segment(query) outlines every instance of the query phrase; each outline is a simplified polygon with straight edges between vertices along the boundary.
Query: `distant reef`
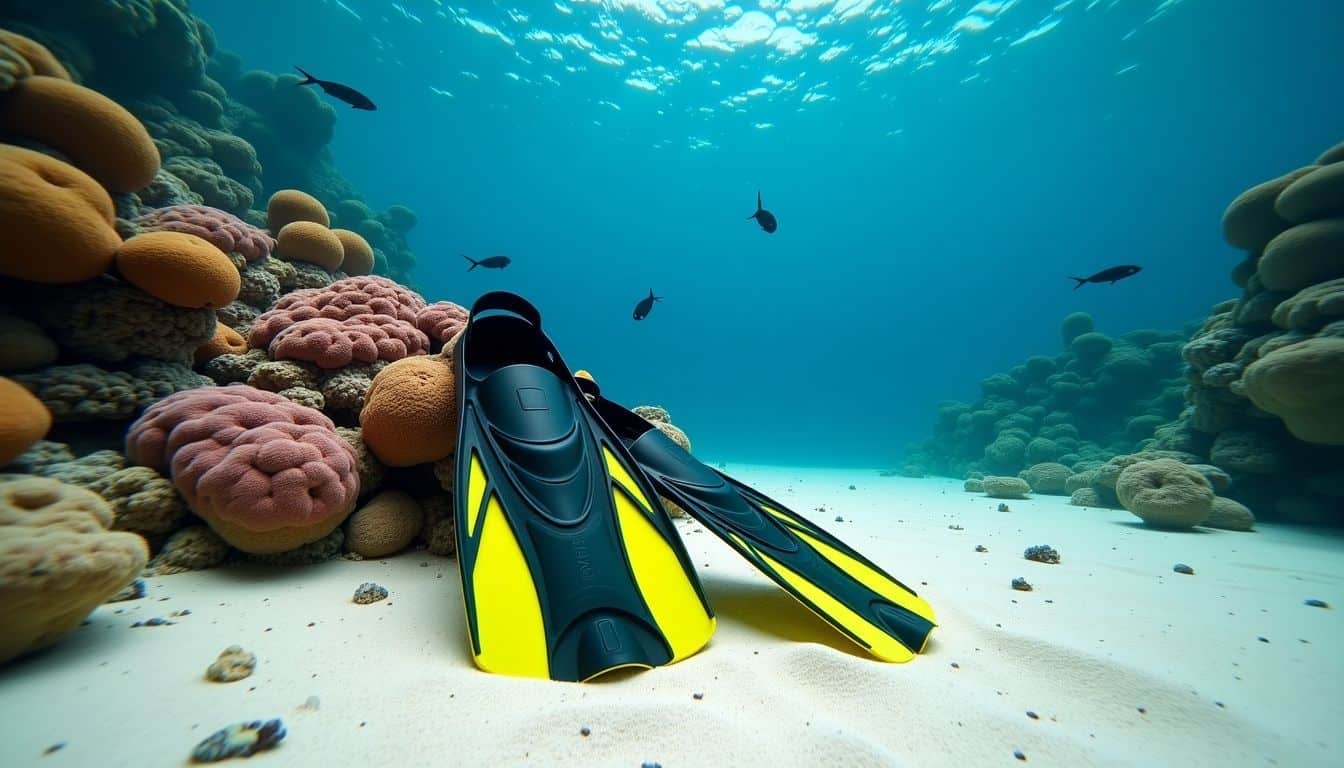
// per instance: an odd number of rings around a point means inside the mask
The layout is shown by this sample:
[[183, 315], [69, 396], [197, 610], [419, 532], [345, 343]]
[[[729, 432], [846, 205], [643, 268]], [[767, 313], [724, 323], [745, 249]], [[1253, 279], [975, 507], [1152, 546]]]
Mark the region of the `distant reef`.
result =
[[[1053, 356], [1039, 355], [981, 382], [982, 397], [974, 403], [941, 403], [933, 437], [907, 449], [898, 473], [913, 476], [933, 474], [966, 478], [967, 490], [1011, 497], [1027, 493], [1068, 494], [1079, 506], [1122, 506], [1157, 527], [1210, 526], [1249, 531], [1256, 518], [1311, 524], [1344, 525], [1344, 146], [1341, 142], [1308, 164], [1252, 187], [1231, 201], [1222, 218], [1224, 239], [1247, 254], [1230, 272], [1242, 295], [1214, 305], [1208, 318], [1182, 331], [1139, 330], [1113, 338], [1093, 330], [1091, 317], [1079, 312], [1064, 318], [1061, 330], [1064, 351]], [[1154, 494], [1172, 503], [1155, 511]]]
[[[14, 0], [0, 9], [0, 28], [41, 44], [52, 53], [71, 81], [107, 96], [131, 112], [149, 132], [162, 163], [150, 183], [113, 193], [121, 226], [159, 208], [176, 204], [204, 205], [231, 213], [258, 227], [266, 227], [265, 202], [275, 191], [298, 188], [320, 200], [329, 212], [329, 225], [357, 232], [373, 247], [376, 273], [409, 285], [416, 258], [405, 237], [417, 220], [410, 208], [396, 204], [381, 212], [373, 211], [337, 169], [329, 148], [338, 114], [314, 89], [296, 88], [297, 75], [246, 69], [240, 56], [218, 47], [210, 25], [190, 13], [188, 0], [105, 0], [101, 2], [64, 3], [47, 0]], [[30, 69], [12, 45], [0, 46], [0, 82], [17, 80]]]

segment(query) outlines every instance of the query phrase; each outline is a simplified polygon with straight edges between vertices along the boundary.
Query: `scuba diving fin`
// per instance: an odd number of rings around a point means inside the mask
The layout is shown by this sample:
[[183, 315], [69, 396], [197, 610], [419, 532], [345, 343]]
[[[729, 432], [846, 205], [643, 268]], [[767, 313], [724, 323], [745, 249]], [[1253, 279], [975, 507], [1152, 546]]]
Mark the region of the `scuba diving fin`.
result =
[[909, 588], [828, 532], [765, 495], [700, 462], [646, 419], [603, 397], [594, 380], [581, 374], [575, 378], [604, 421], [619, 436], [662, 498], [678, 505], [800, 602], [881, 661], [906, 662], [922, 651], [937, 620], [930, 605]]
[[542, 332], [539, 312], [519, 295], [494, 291], [477, 300], [453, 353], [459, 401], [460, 429], [456, 452], [456, 537], [467, 622], [474, 661], [483, 671], [578, 682], [625, 667], [647, 668], [676, 662], [700, 650], [712, 636], [716, 623], [680, 537], [644, 473], [586, 399], [549, 338]]

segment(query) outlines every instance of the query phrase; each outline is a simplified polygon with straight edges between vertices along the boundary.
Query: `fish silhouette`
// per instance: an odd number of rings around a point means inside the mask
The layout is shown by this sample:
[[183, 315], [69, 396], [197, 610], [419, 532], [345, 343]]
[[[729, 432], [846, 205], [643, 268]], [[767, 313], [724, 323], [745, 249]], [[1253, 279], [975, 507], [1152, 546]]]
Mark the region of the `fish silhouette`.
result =
[[350, 86], [330, 81], [317, 79], [300, 67], [294, 66], [306, 79], [296, 84], [302, 86], [317, 85], [326, 93], [360, 110], [373, 111], [377, 109], [373, 102], [366, 96]]

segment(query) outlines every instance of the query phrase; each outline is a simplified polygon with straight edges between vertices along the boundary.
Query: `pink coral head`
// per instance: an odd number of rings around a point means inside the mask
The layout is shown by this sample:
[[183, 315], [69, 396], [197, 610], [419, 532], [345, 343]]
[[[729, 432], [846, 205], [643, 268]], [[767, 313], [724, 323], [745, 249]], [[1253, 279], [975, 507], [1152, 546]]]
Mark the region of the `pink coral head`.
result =
[[217, 407], [209, 412], [181, 422], [169, 433], [163, 452], [170, 462], [173, 455], [184, 446], [203, 440], [209, 440], [226, 446], [243, 433], [249, 430], [269, 425], [290, 424], [320, 426], [333, 431], [335, 424], [318, 410], [281, 397], [279, 402], [234, 402]]
[[357, 315], [340, 321], [323, 317], [303, 320], [286, 328], [276, 335], [268, 350], [273, 359], [307, 360], [327, 370], [341, 368], [354, 363], [371, 363], [381, 360], [390, 362], [414, 355], [426, 354], [429, 349], [429, 338], [410, 323], [382, 315]]
[[466, 325], [469, 314], [468, 310], [458, 304], [447, 301], [439, 301], [429, 305], [418, 313], [416, 320], [418, 328], [432, 339], [441, 343], [447, 343]]
[[208, 387], [178, 392], [150, 406], [129, 428], [125, 444], [127, 457], [135, 464], [151, 467], [164, 474], [168, 469], [170, 455], [167, 448], [170, 433], [180, 424], [206, 415], [222, 407], [237, 403], [253, 403], [274, 405], [292, 403], [280, 395], [241, 384], [234, 384], [224, 387]]
[[359, 492], [358, 465], [353, 448], [330, 428], [313, 424], [273, 423], [230, 436], [226, 443], [207, 438], [182, 446], [172, 457], [173, 480], [195, 512], [209, 521], [222, 521], [257, 533], [291, 527], [312, 526], [335, 517], [344, 518], [354, 506]]
[[320, 317], [340, 321], [360, 316], [384, 316], [415, 326], [417, 314], [425, 308], [425, 302], [419, 295], [386, 278], [375, 276], [360, 276], [339, 280], [324, 288], [305, 289], [292, 292], [284, 296], [270, 309], [256, 319], [249, 334], [249, 345], [253, 348], [266, 348], [279, 333], [297, 322]]
[[209, 241], [225, 253], [239, 253], [250, 263], [269, 256], [275, 242], [268, 233], [249, 224], [230, 213], [208, 206], [183, 204], [156, 209], [137, 218], [135, 222], [143, 231], [168, 231], [188, 233]]

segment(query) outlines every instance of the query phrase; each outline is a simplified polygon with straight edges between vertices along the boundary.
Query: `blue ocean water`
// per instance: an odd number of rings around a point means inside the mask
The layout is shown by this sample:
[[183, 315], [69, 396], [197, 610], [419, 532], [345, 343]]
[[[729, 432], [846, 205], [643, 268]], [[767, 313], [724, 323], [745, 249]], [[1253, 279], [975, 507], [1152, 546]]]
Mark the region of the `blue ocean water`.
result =
[[[759, 0], [589, 0], [442, 3], [437, 0], [196, 0], [192, 8], [249, 67], [288, 72], [293, 65], [362, 90], [380, 106], [369, 114], [336, 104], [340, 116], [332, 148], [337, 165], [376, 208], [399, 202], [418, 211], [416, 287], [428, 297], [468, 304], [484, 290], [509, 289], [533, 299], [569, 364], [592, 370], [614, 400], [665, 405], [705, 459], [840, 466], [888, 466], [906, 443], [927, 436], [939, 399], [974, 399], [980, 378], [1059, 347], [1058, 323], [1068, 312], [1086, 310], [1109, 335], [1143, 327], [1178, 328], [1237, 291], [1226, 275], [1241, 256], [1220, 240], [1219, 217], [1229, 201], [1248, 186], [1307, 162], [1344, 133], [1344, 102], [1337, 98], [1344, 5], [1334, 0], [926, 0]], [[1067, 278], [1130, 262], [1145, 267], [1133, 280], [1075, 290]], [[758, 188], [781, 224], [771, 236], [749, 221]], [[508, 270], [468, 272], [460, 254], [512, 256]], [[632, 307], [651, 289], [664, 298], [643, 323], [631, 319]]]

